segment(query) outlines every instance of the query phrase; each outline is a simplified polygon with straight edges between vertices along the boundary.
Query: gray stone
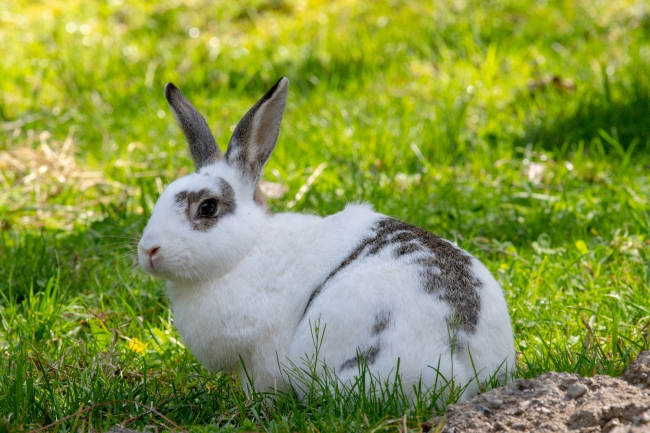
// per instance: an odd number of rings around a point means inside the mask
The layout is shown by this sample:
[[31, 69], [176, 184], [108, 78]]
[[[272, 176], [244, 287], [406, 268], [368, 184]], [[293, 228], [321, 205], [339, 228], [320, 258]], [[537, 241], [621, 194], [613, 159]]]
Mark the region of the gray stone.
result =
[[484, 405], [489, 409], [490, 409], [494, 410], [499, 408], [503, 405], [503, 401], [499, 399], [492, 399], [494, 400], [489, 400], [485, 401]]
[[575, 383], [568, 388], [566, 394], [567, 399], [575, 399], [580, 397], [587, 393], [589, 389], [586, 385], [579, 383]]

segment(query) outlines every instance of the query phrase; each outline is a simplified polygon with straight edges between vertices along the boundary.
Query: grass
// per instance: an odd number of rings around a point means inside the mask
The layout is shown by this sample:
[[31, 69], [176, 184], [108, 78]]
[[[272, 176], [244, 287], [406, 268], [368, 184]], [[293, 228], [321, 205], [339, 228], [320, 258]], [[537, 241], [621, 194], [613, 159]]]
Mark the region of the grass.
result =
[[549, 370], [618, 375], [635, 355], [648, 348], [650, 321], [650, 122], [650, 11], [643, 2], [455, 2], [439, 0], [371, 3], [349, 0], [326, 1], [156, 2], [31, 2], [20, 0], [0, 5], [0, 77], [0, 404], [0, 432], [46, 428], [52, 431], [105, 430], [119, 423], [131, 428], [188, 428], [195, 431], [283, 431], [420, 430], [421, 424], [442, 409], [425, 397], [408, 409], [396, 395], [377, 400], [340, 393], [317, 396], [302, 404], [288, 395], [275, 402], [245, 396], [232, 376], [206, 373], [178, 339], [162, 284], [131, 268], [133, 246], [163, 186], [192, 168], [183, 140], [167, 109], [161, 88], [173, 80], [206, 116], [222, 146], [241, 115], [279, 76], [288, 76], [292, 84], [280, 141], [264, 177], [281, 186], [270, 202], [273, 210], [331, 214], [352, 201], [371, 201], [378, 211], [426, 228], [455, 242], [484, 261], [503, 286], [510, 306], [519, 357], [518, 377], [533, 377]]

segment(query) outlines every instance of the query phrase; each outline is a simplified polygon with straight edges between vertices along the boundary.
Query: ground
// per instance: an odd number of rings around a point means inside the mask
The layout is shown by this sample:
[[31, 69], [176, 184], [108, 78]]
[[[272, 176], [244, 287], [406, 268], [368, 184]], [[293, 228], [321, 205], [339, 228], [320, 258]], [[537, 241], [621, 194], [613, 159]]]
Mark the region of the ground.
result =
[[620, 378], [601, 375], [585, 378], [575, 374], [548, 372], [535, 379], [519, 379], [501, 388], [496, 388], [466, 402], [449, 406], [444, 414], [425, 424], [423, 430], [453, 433], [528, 431], [544, 433], [573, 431], [577, 432], [640, 433], [650, 431], [650, 352], [643, 352], [628, 368]]

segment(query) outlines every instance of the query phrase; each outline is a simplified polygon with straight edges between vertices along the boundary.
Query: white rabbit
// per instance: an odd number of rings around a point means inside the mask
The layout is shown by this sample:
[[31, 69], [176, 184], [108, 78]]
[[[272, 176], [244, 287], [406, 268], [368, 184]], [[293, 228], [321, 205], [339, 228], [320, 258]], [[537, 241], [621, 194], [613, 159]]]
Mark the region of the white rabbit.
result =
[[452, 244], [424, 230], [374, 212], [368, 204], [348, 205], [342, 212], [326, 217], [292, 213], [270, 214], [258, 187], [261, 172], [276, 144], [288, 93], [289, 80], [281, 78], [246, 114], [235, 129], [224, 156], [219, 149], [205, 120], [173, 84], [165, 86], [165, 96], [188, 142], [196, 171], [171, 183], [160, 196], [138, 246], [139, 264], [151, 275], [168, 280], [167, 292], [179, 333], [187, 347], [209, 371], [237, 371], [245, 388], [261, 391], [286, 390], [291, 385], [302, 399], [305, 391], [294, 382], [287, 383], [286, 368], [301, 367], [318, 352], [317, 375], [326, 369], [344, 383], [351, 383], [361, 370], [358, 365], [367, 364], [367, 372], [383, 382], [394, 378], [398, 365], [403, 389], [409, 396], [420, 381], [423, 389], [438, 387], [450, 380], [460, 386], [467, 385], [462, 400], [478, 392], [478, 383], [515, 369], [515, 352], [510, 318], [502, 290], [490, 273], [476, 258]]

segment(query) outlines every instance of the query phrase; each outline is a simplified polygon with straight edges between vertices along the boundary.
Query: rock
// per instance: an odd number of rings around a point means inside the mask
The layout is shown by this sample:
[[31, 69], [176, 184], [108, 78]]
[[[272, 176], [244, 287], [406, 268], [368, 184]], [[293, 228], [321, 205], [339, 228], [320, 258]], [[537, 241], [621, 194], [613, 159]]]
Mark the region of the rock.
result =
[[[559, 373], [547, 373], [536, 379], [516, 380], [503, 387], [491, 390], [465, 402], [449, 406], [444, 416], [431, 420], [431, 431], [452, 432], [494, 432], [499, 431], [570, 432], [583, 433], [594, 432], [625, 433], [650, 432], [650, 387], [638, 388], [639, 381], [633, 375], [629, 375], [634, 386], [623, 380], [605, 376], [582, 378], [575, 374]], [[633, 364], [626, 370], [645, 373], [650, 361], [650, 356], [647, 364]]]
[[586, 385], [579, 383], [575, 383], [568, 388], [566, 394], [567, 399], [576, 399], [582, 396], [586, 393], [587, 393], [589, 389]]
[[486, 408], [479, 404], [480, 405], [476, 405], [476, 410], [481, 413], [487, 417], [491, 415], [492, 415], [492, 411]]
[[498, 399], [493, 399], [495, 400], [488, 400], [485, 402], [485, 406], [489, 409], [493, 409], [491, 410], [497, 409], [503, 405], [503, 401]]
[[631, 362], [624, 373], [620, 378], [641, 389], [650, 389], [650, 351], [644, 351], [635, 360]]

